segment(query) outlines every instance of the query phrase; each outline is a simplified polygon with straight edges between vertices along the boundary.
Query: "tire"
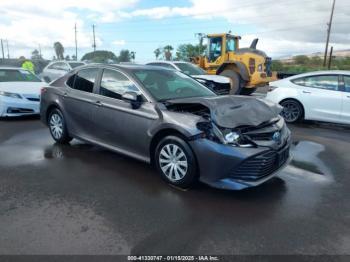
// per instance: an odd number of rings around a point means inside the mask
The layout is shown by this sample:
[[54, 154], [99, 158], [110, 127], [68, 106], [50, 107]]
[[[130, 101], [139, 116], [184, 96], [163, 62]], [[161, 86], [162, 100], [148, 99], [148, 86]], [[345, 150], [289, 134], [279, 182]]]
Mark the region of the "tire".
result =
[[160, 141], [157, 146], [155, 150], [154, 158], [156, 167], [158, 172], [162, 178], [164, 180], [168, 183], [178, 187], [184, 188], [188, 188], [195, 184], [198, 180], [198, 176], [197, 163], [193, 152], [188, 144], [182, 139], [176, 136], [167, 136]]
[[300, 122], [303, 118], [304, 111], [302, 105], [297, 101], [292, 99], [288, 99], [286, 100], [285, 100], [280, 103], [283, 108], [281, 114], [287, 123], [293, 123]]
[[243, 95], [250, 95], [256, 91], [256, 88], [242, 88], [241, 93]]
[[48, 123], [49, 129], [52, 137], [57, 143], [61, 144], [65, 144], [69, 143], [72, 139], [69, 135], [67, 129], [64, 117], [62, 113], [59, 109], [56, 108], [49, 112]]
[[228, 69], [226, 69], [220, 73], [221, 76], [225, 76], [231, 79], [231, 88], [229, 94], [241, 94], [243, 83], [244, 82], [243, 80], [238, 73], [232, 70]]

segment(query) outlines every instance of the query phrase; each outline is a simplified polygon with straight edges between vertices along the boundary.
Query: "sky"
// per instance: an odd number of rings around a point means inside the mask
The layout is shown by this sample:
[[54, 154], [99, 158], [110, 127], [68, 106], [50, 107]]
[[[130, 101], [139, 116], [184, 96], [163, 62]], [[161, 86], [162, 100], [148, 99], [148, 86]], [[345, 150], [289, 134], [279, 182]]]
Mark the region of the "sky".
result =
[[[54, 55], [53, 43], [57, 41], [61, 42], [65, 48], [65, 55], [71, 55], [75, 54], [74, 25], [77, 24], [78, 59], [84, 54], [93, 50], [92, 24], [96, 25], [96, 44], [98, 50], [108, 50], [117, 54], [123, 49], [128, 49], [136, 52], [136, 62], [142, 63], [155, 60], [153, 51], [157, 48], [170, 44], [176, 49], [180, 44], [189, 43], [196, 44], [199, 40], [195, 37], [195, 33], [221, 33], [230, 31], [234, 34], [242, 36], [241, 47], [248, 46], [254, 38], [259, 38], [258, 49], [264, 50], [271, 58], [278, 58], [324, 51], [327, 25], [333, 0], [197, 0], [58, 0], [54, 1], [44, 0], [0, 0], [0, 36], [5, 42], [5, 56], [7, 56], [6, 41], [8, 41], [10, 57], [17, 57], [21, 56], [30, 57], [32, 51], [40, 47], [44, 58], [51, 59]], [[350, 49], [350, 0], [336, 0], [330, 43], [337, 50]]]

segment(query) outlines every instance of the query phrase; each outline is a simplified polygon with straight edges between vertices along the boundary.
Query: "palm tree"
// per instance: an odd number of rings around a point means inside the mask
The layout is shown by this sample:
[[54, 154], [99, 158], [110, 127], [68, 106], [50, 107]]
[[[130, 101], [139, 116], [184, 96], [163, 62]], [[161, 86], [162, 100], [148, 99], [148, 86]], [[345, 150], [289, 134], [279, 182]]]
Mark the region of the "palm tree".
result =
[[171, 60], [172, 56], [171, 50], [172, 52], [173, 48], [171, 45], [168, 45], [163, 48], [164, 52], [165, 59], [168, 61]]
[[57, 57], [57, 59], [62, 60], [64, 59], [64, 49], [63, 45], [59, 42], [55, 42], [54, 45], [55, 52]]
[[161, 52], [160, 48], [158, 48], [154, 50], [154, 53], [155, 55], [157, 61], [159, 57], [160, 56]]

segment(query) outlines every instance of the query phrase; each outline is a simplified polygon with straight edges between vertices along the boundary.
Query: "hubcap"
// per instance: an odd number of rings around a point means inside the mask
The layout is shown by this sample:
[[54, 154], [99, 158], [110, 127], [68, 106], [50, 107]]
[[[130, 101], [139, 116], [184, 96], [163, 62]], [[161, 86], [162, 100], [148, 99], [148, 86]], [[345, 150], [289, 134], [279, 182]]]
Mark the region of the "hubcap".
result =
[[159, 162], [161, 169], [168, 179], [172, 181], [178, 181], [182, 179], [186, 174], [187, 172], [188, 164], [186, 156], [182, 149], [178, 146], [174, 144], [166, 144], [161, 150], [159, 156]]
[[50, 120], [49, 125], [50, 123], [50, 129], [52, 134], [55, 139], [60, 139], [63, 133], [63, 124], [61, 116], [58, 114], [54, 113], [53, 115], [52, 113]]
[[283, 103], [283, 109], [281, 113], [281, 114], [285, 119], [285, 120], [289, 122], [293, 122], [297, 120], [299, 118], [300, 114], [300, 110], [298, 106], [294, 103]]

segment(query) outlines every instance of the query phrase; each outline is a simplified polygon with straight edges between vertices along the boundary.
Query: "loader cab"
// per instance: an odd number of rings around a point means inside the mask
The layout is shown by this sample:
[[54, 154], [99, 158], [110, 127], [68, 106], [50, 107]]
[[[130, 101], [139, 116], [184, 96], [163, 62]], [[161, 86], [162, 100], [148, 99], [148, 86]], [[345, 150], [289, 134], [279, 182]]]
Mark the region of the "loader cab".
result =
[[[240, 37], [228, 34], [217, 34], [213, 35], [208, 35], [207, 38], [207, 58], [209, 63], [213, 63], [216, 62], [221, 63], [229, 58], [228, 54], [226, 53], [230, 52], [234, 52], [238, 47], [238, 42], [240, 38]], [[221, 57], [223, 61], [219, 60], [220, 61], [216, 61]]]

